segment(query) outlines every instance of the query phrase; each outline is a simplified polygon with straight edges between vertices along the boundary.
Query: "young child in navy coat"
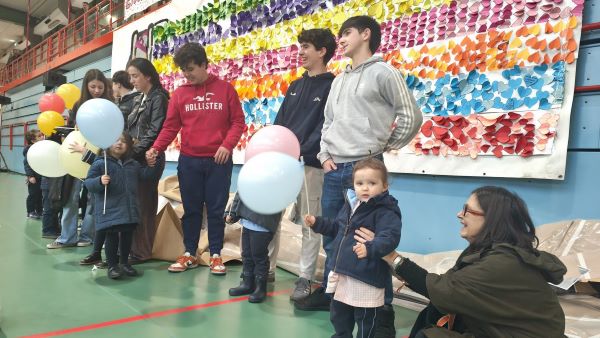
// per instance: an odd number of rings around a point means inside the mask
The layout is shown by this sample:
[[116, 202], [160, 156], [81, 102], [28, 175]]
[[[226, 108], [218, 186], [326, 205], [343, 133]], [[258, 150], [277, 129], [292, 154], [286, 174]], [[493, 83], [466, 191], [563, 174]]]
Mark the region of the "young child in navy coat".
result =
[[[96, 231], [106, 233], [105, 250], [108, 266], [108, 277], [112, 279], [118, 279], [124, 274], [128, 276], [137, 276], [138, 272], [127, 262], [132, 243], [132, 234], [139, 221], [139, 214], [137, 202], [137, 195], [138, 183], [140, 179], [150, 179], [157, 175], [160, 171], [150, 167], [142, 167], [136, 160], [132, 159], [133, 142], [131, 136], [127, 133], [123, 133], [119, 140], [112, 145], [107, 151], [107, 158], [106, 163], [108, 171], [105, 175], [105, 162], [104, 157], [100, 156], [95, 160], [88, 172], [85, 184], [88, 190], [93, 196], [93, 203]], [[106, 210], [104, 213], [104, 200], [105, 186], [107, 186]], [[119, 257], [117, 251], [121, 252]]]
[[[334, 293], [331, 305], [331, 321], [335, 330], [334, 338], [351, 337], [356, 322], [358, 326], [358, 338], [374, 338], [376, 319], [384, 304], [385, 286], [391, 278], [391, 271], [382, 258], [394, 250], [399, 244], [401, 233], [401, 215], [397, 200], [388, 193], [387, 170], [383, 162], [373, 157], [356, 163], [353, 169], [353, 180], [354, 190], [347, 191], [345, 204], [335, 220], [309, 215], [305, 216], [305, 223], [318, 233], [335, 238], [333, 244], [335, 254], [329, 262], [330, 271], [326, 293]], [[355, 231], [363, 226], [375, 233], [374, 239], [363, 244], [354, 239]]]

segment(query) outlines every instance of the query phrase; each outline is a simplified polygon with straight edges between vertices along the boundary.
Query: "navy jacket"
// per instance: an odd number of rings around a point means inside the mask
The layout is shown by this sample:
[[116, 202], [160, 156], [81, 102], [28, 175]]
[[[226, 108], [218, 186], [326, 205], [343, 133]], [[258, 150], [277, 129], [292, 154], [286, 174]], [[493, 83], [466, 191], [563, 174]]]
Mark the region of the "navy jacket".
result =
[[225, 211], [225, 216], [231, 216], [234, 222], [238, 221], [242, 218], [248, 220], [269, 230], [270, 232], [275, 233], [279, 226], [282, 218], [283, 212], [281, 212], [274, 214], [261, 214], [254, 211], [247, 207], [240, 198], [238, 193], [236, 193], [230, 209]]
[[[334, 255], [329, 261], [328, 268], [341, 274], [351, 277], [378, 288], [384, 288], [391, 277], [391, 271], [388, 265], [382, 258], [397, 248], [401, 235], [401, 214], [397, 200], [386, 191], [364, 203], [360, 204], [353, 214], [351, 209], [352, 201], [355, 197], [354, 190], [349, 190], [346, 197], [346, 203], [335, 220], [318, 217], [312, 228], [315, 232], [335, 238], [333, 243]], [[367, 251], [367, 258], [359, 259], [353, 251], [353, 246], [358, 242], [354, 239], [355, 231], [361, 227], [367, 228], [375, 233], [374, 239], [366, 243]]]
[[140, 179], [151, 179], [158, 175], [159, 172], [158, 167], [142, 167], [138, 162], [131, 158], [124, 161], [124, 162], [111, 157], [107, 157], [107, 164], [108, 174], [111, 179], [107, 189], [106, 208], [106, 213], [103, 215], [104, 199], [104, 186], [99, 179], [104, 173], [104, 158], [99, 155], [88, 171], [88, 175], [84, 183], [88, 190], [93, 196], [93, 204], [96, 230], [101, 230], [109, 228], [116, 225], [138, 223], [139, 219], [139, 215], [137, 201], [137, 194], [138, 184]]
[[329, 72], [312, 77], [308, 76], [308, 72], [305, 72], [301, 78], [291, 83], [286, 93], [286, 95], [273, 124], [283, 126], [291, 130], [297, 137], [300, 143], [301, 151], [305, 164], [317, 168], [321, 168], [321, 163], [316, 157], [320, 150], [321, 130], [323, 126], [324, 118], [324, 110], [331, 86], [335, 76]]
[[29, 177], [36, 177], [37, 181], [41, 179], [41, 175], [40, 175], [31, 168], [28, 162], [27, 158], [27, 154], [31, 146], [32, 145], [27, 145], [23, 150], [23, 155], [24, 159], [23, 161], [25, 174]]

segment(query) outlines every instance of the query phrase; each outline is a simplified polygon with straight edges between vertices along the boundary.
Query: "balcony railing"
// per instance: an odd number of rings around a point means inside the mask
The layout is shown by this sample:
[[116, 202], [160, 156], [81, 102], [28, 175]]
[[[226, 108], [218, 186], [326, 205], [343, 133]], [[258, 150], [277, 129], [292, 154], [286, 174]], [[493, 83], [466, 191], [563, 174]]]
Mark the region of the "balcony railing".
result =
[[41, 68], [48, 67], [52, 62], [62, 57], [91, 41], [111, 32], [123, 24], [124, 8], [124, 0], [118, 3], [108, 0], [102, 0], [96, 5], [38, 44], [29, 48], [20, 56], [6, 65], [3, 69], [0, 69], [0, 88], [4, 87], [17, 79], [21, 79]]

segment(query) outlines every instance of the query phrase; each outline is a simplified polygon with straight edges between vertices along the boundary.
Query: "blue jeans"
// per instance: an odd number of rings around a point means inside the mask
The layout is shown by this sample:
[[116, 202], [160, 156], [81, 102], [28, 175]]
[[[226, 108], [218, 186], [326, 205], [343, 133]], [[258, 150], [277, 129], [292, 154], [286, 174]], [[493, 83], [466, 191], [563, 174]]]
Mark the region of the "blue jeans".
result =
[[71, 244], [79, 242], [92, 242], [93, 240], [94, 223], [93, 216], [89, 214], [92, 208], [87, 208], [88, 212], [82, 225], [80, 234], [78, 235], [77, 231], [79, 216], [79, 202], [82, 185], [82, 181], [75, 178], [69, 194], [69, 198], [66, 204], [63, 208], [62, 221], [61, 223], [62, 227], [61, 234], [56, 241], [63, 244]]
[[197, 250], [202, 223], [203, 207], [206, 203], [207, 212], [209, 249], [211, 255], [220, 253], [223, 247], [225, 225], [223, 216], [228, 198], [233, 164], [231, 159], [225, 164], [221, 165], [217, 164], [212, 157], [193, 157], [180, 155], [178, 166], [178, 177], [184, 212], [182, 222], [185, 250], [194, 256]]
[[[352, 175], [355, 162], [349, 162], [345, 163], [336, 163], [337, 169], [327, 172], [324, 177], [323, 191], [321, 200], [322, 206], [322, 213], [323, 217], [332, 219], [336, 218], [339, 212], [344, 205], [346, 199], [345, 194], [348, 189], [353, 189]], [[335, 255], [333, 244], [334, 237], [323, 236], [323, 245], [326, 255], [326, 257], [322, 287], [326, 289], [328, 275], [330, 271], [328, 267], [330, 261]], [[386, 283], [385, 294], [385, 304], [391, 304], [393, 299], [393, 291], [391, 273], [389, 279]], [[377, 156], [376, 156], [377, 159], [383, 159]]]

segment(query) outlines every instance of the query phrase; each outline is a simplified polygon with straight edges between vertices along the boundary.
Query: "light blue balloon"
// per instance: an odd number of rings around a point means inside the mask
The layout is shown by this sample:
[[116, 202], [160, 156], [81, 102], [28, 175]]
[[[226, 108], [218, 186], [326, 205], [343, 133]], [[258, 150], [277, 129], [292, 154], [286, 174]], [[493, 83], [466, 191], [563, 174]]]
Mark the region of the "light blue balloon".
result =
[[283, 210], [291, 203], [295, 201], [302, 187], [304, 176], [304, 171], [303, 164], [296, 159], [286, 154], [277, 152], [266, 152], [255, 155], [241, 168], [238, 178], [238, 192], [242, 200], [247, 207], [256, 212], [262, 214], [274, 214]]
[[116, 142], [122, 134], [124, 129], [124, 123], [123, 114], [116, 104], [108, 100], [100, 98], [94, 98], [83, 103], [79, 108], [77, 112], [76, 119], [77, 125], [84, 137], [97, 147], [104, 149], [108, 148]]

